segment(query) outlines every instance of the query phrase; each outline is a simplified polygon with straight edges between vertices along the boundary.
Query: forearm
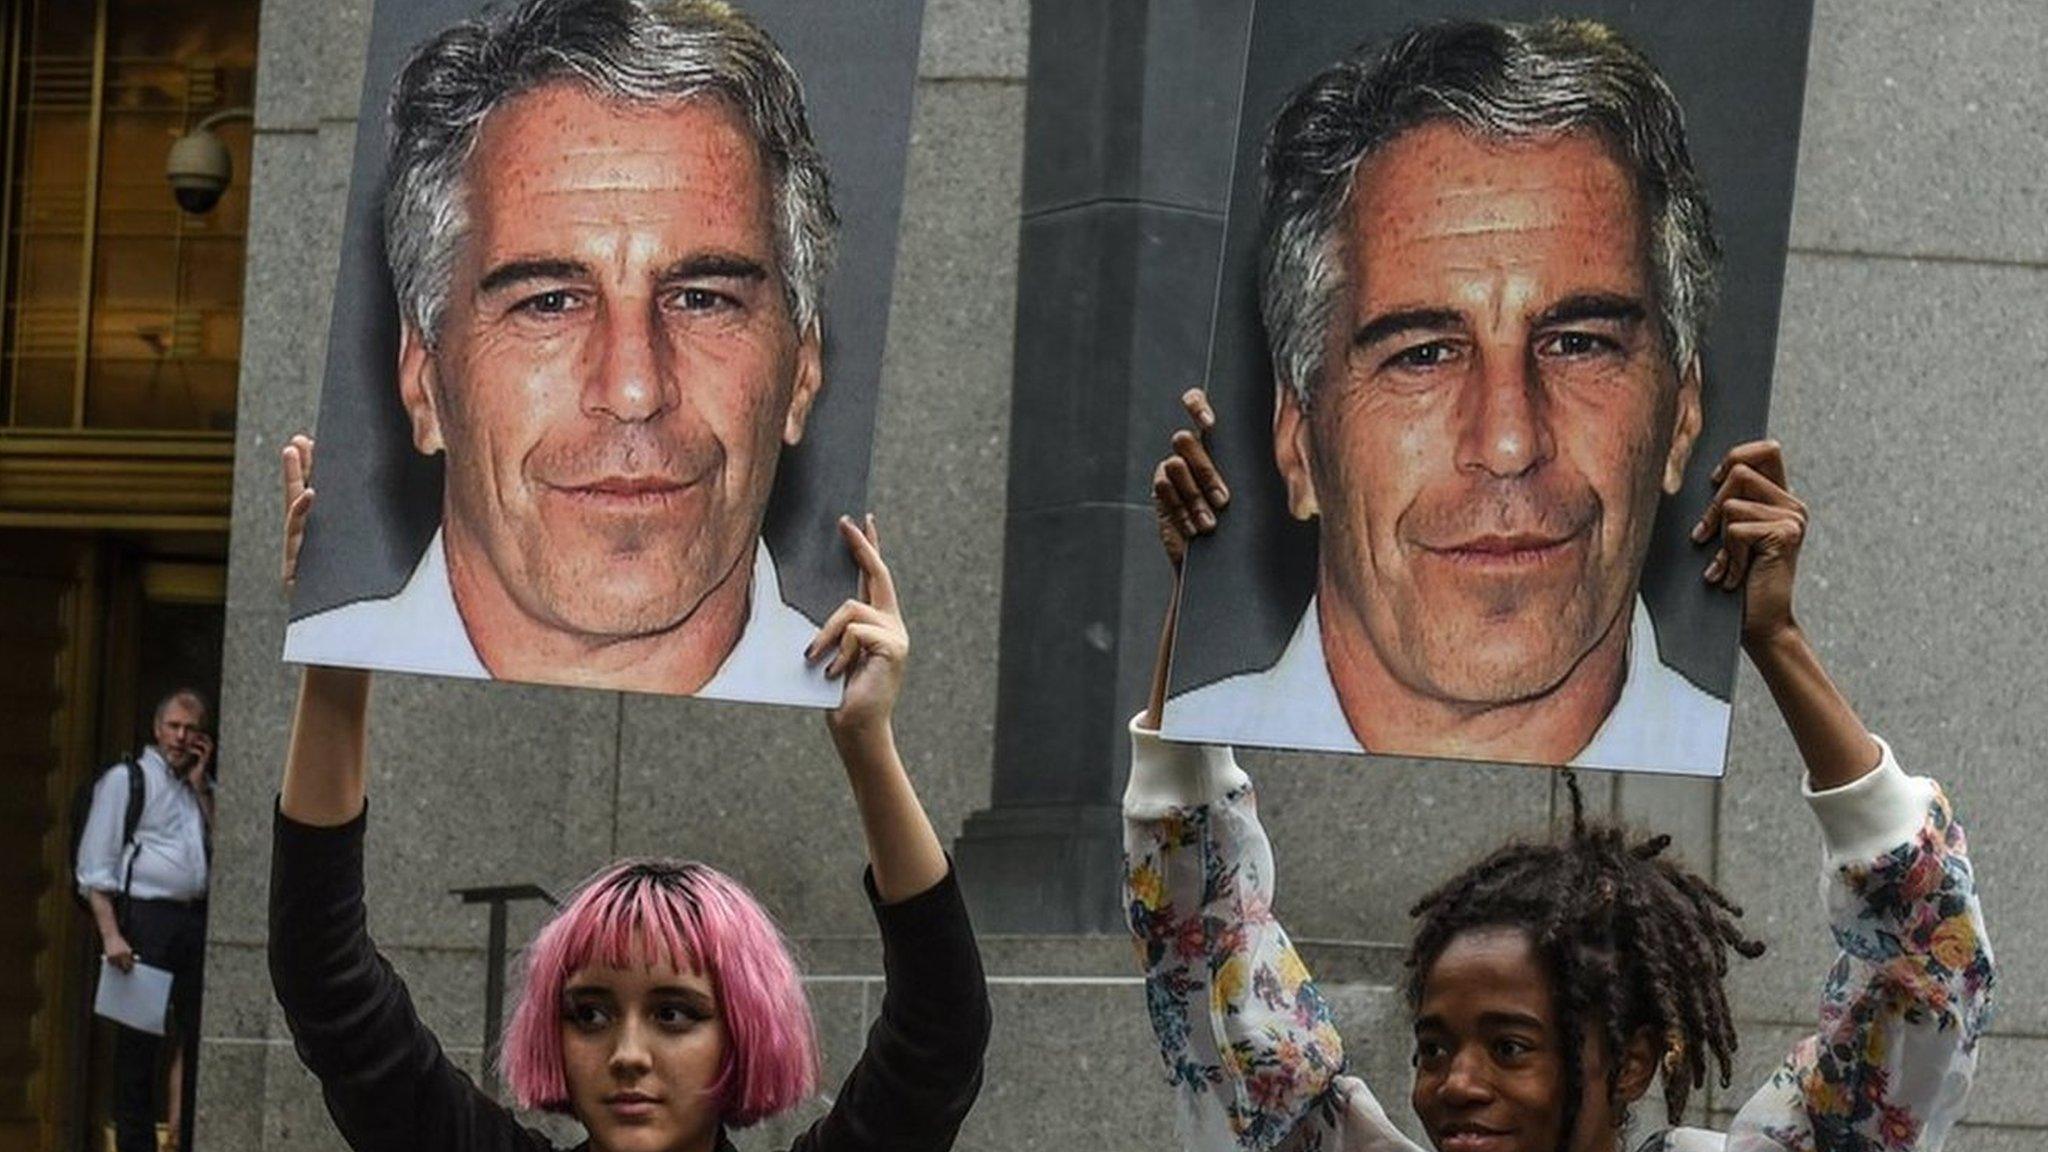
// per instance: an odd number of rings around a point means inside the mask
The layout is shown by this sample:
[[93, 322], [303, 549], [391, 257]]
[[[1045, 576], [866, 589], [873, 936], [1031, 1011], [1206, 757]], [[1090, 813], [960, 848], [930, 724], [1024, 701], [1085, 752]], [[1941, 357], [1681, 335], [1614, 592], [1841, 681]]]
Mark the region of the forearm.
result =
[[1140, 949], [1154, 1030], [1194, 1146], [1270, 1149], [1331, 1115], [1324, 1105], [1345, 1057], [1327, 1006], [1273, 913], [1273, 861], [1249, 783], [1227, 749], [1166, 743], [1141, 726], [1133, 726], [1132, 774], [1125, 794], [1125, 908]]
[[1156, 732], [1162, 725], [1181, 597], [1182, 582], [1180, 570], [1176, 570], [1167, 608], [1163, 616], [1146, 710], [1142, 723], [1144, 728]]
[[876, 891], [884, 903], [894, 903], [927, 891], [944, 878], [949, 869], [945, 854], [896, 750], [892, 726], [885, 722], [875, 727], [833, 732], [835, 747], [846, 770], [859, 814]]
[[330, 827], [348, 823], [363, 811], [365, 797], [366, 753], [366, 719], [370, 674], [361, 670], [308, 666], [303, 671], [281, 791], [280, 809], [293, 820], [313, 826]]
[[[1976, 1067], [1976, 1047], [1988, 1020], [1995, 969], [1964, 838], [1945, 797], [1926, 779], [1907, 777], [1891, 758], [1849, 789], [1809, 798], [1829, 835], [1827, 896], [1832, 934], [1841, 953], [1828, 972], [1816, 1034], [1804, 1039], [1735, 1118], [1729, 1147], [1936, 1148], [1961, 1116]], [[1924, 816], [1916, 830], [1902, 832], [1896, 816], [1915, 806]], [[1867, 834], [1890, 824], [1892, 836]], [[1815, 1144], [1817, 1128], [1832, 1142]], [[1860, 830], [1851, 844], [1840, 833]]]
[[122, 937], [110, 894], [98, 889], [87, 889], [86, 898], [103, 945]]
[[1806, 765], [1811, 787], [1817, 791], [1838, 787], [1857, 780], [1878, 766], [1882, 753], [1846, 698], [1832, 681], [1802, 629], [1793, 624], [1768, 636], [1745, 640], [1745, 649], [1770, 691]]

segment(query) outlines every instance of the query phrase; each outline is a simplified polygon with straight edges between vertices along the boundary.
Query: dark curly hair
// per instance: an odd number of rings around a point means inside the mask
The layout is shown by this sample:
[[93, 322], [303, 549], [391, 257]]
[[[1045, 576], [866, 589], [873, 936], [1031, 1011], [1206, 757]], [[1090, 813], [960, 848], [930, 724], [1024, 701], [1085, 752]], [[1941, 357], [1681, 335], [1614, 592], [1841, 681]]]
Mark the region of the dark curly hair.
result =
[[1587, 822], [1577, 778], [1564, 772], [1571, 808], [1570, 834], [1560, 842], [1518, 842], [1502, 847], [1416, 902], [1409, 914], [1420, 919], [1406, 960], [1408, 1004], [1419, 1008], [1429, 971], [1454, 937], [1473, 929], [1505, 927], [1522, 930], [1547, 967], [1566, 1077], [1559, 1149], [1565, 1148], [1578, 1121], [1585, 1074], [1580, 1051], [1588, 1029], [1596, 1029], [1612, 1058], [1607, 1062], [1606, 1091], [1618, 1106], [1619, 1055], [1636, 1033], [1646, 1028], [1660, 1039], [1665, 1101], [1670, 1122], [1676, 1123], [1692, 1090], [1705, 1084], [1709, 1053], [1717, 1063], [1721, 1086], [1728, 1085], [1737, 1038], [1723, 985], [1730, 948], [1749, 959], [1763, 954], [1764, 944], [1746, 937], [1734, 921], [1743, 913], [1712, 884], [1662, 855], [1672, 838], [1662, 834], [1631, 844], [1621, 827]]

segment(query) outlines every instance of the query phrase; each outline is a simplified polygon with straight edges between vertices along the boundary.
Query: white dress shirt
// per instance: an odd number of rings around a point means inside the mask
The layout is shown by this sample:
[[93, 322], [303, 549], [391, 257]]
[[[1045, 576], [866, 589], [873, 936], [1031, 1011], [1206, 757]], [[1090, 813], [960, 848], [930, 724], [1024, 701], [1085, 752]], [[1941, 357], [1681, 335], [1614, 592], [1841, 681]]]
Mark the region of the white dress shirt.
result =
[[[1366, 751], [1352, 731], [1325, 663], [1317, 601], [1312, 599], [1279, 660], [1267, 669], [1236, 675], [1170, 698], [1164, 712], [1161, 735], [1176, 741], [1358, 753]], [[1723, 771], [1730, 705], [1696, 686], [1662, 661], [1653, 620], [1639, 596], [1631, 617], [1626, 675], [1617, 703], [1583, 749], [1571, 761], [1572, 766], [1716, 776]]]
[[[393, 596], [356, 602], [292, 621], [287, 628], [283, 660], [293, 663], [366, 668], [476, 679], [492, 678], [468, 636], [452, 593], [442, 535], [438, 530], [404, 587]], [[700, 697], [836, 708], [841, 698], [841, 683], [823, 677], [824, 661], [812, 665], [804, 660], [804, 650], [818, 625], [782, 600], [775, 563], [764, 542], [757, 542], [747, 618], [741, 636], [714, 676], [695, 694]]]
[[208, 881], [204, 817], [197, 795], [172, 771], [157, 748], [150, 745], [137, 760], [143, 771], [144, 799], [132, 852], [124, 848], [122, 832], [130, 794], [130, 773], [119, 765], [103, 773], [94, 789], [75, 864], [75, 879], [81, 893], [91, 890], [120, 893], [132, 854], [134, 867], [127, 894], [138, 899], [192, 900], [206, 897]]

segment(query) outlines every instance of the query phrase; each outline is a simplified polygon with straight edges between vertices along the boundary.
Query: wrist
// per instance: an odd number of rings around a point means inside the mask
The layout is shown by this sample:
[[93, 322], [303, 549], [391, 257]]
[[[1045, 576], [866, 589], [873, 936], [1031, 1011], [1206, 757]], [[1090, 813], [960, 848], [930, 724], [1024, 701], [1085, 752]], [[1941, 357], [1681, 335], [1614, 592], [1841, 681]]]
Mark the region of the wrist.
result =
[[887, 715], [869, 719], [847, 720], [835, 720], [827, 725], [836, 749], [849, 770], [892, 757], [894, 752], [893, 724]]
[[1810, 651], [1810, 645], [1800, 625], [1794, 619], [1789, 618], [1756, 630], [1744, 630], [1741, 645], [1761, 671], [1769, 664], [1775, 664]]

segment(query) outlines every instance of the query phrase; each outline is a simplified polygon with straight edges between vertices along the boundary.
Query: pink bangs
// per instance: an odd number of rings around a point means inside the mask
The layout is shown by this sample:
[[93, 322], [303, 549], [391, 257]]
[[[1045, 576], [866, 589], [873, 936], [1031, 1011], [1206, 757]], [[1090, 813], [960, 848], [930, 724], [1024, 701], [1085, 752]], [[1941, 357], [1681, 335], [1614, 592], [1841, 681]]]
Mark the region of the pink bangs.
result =
[[729, 1040], [721, 1071], [711, 1086], [723, 1124], [741, 1128], [794, 1106], [815, 1091], [819, 1060], [811, 1013], [786, 942], [764, 910], [740, 884], [706, 865], [644, 858], [616, 863], [591, 878], [531, 942], [522, 994], [503, 1038], [501, 1065], [506, 1084], [521, 1107], [566, 1112], [569, 1102], [561, 1043], [561, 1000], [567, 978], [591, 963], [615, 967], [662, 966], [711, 976]]

